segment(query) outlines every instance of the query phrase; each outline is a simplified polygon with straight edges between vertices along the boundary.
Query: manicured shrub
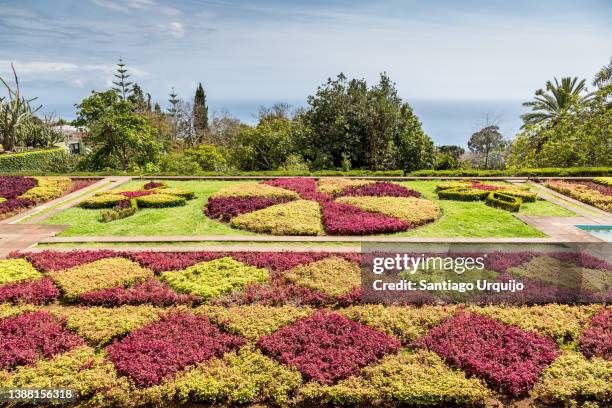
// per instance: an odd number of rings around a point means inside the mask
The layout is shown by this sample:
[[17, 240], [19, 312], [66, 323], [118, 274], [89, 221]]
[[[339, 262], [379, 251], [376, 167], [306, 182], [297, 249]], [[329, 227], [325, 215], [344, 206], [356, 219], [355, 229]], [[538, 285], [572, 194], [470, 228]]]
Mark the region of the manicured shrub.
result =
[[411, 197], [341, 197], [336, 201], [343, 204], [352, 205], [366, 211], [379, 213], [399, 219], [413, 225], [421, 225], [436, 220], [441, 214], [441, 210], [435, 202], [429, 200]]
[[6, 260], [0, 260], [0, 285], [37, 279], [43, 276], [25, 259], [8, 259]]
[[169, 188], [163, 187], [165, 188], [156, 188], [148, 191], [152, 191], [157, 194], [161, 194], [172, 195], [182, 197], [188, 200], [195, 198], [195, 193], [191, 191], [183, 189], [175, 188]]
[[351, 321], [336, 313], [319, 312], [312, 316], [299, 320], [292, 325], [279, 330], [271, 336], [262, 336], [257, 343], [264, 353], [278, 360], [282, 363], [295, 367], [309, 380], [313, 380], [326, 384], [331, 384], [349, 376], [357, 374], [360, 368], [380, 359], [387, 354], [397, 352], [400, 346], [399, 341], [389, 336], [357, 323]]
[[152, 181], [145, 184], [144, 183], [143, 189], [145, 190], [149, 190], [154, 189], [163, 188], [167, 187], [166, 183], [162, 182], [161, 182]]
[[40, 308], [34, 305], [30, 304], [15, 304], [3, 303], [5, 304], [0, 303], [0, 319], [18, 316], [25, 313], [39, 311]]
[[534, 177], [538, 176], [549, 177], [590, 176], [606, 176], [612, 174], [612, 167], [566, 167], [562, 168], [525, 168], [498, 170], [459, 169], [453, 170], [420, 170], [409, 173], [410, 176], [418, 176], [425, 177], [429, 176], [446, 177], [475, 177], [498, 176], [523, 176]]
[[148, 195], [155, 194], [155, 191], [149, 190], [144, 191], [140, 191], [136, 190], [138, 191], [123, 191], [117, 194], [120, 194], [130, 199]]
[[235, 291], [241, 290], [250, 283], [265, 282], [268, 277], [268, 271], [241, 263], [230, 258], [224, 258], [198, 264], [181, 271], [163, 272], [160, 277], [179, 292], [200, 296], [205, 300]]
[[229, 406], [270, 402], [282, 406], [288, 403], [292, 394], [302, 383], [300, 373], [296, 370], [280, 364], [273, 360], [261, 354], [260, 350], [254, 350], [247, 347], [240, 349], [236, 352], [227, 353], [222, 359], [213, 359], [205, 364], [201, 364], [178, 375], [172, 386], [178, 400], [182, 402], [193, 401], [208, 403], [227, 403]]
[[103, 210], [100, 214], [102, 222], [109, 222], [114, 221], [120, 219], [126, 218], [133, 215], [137, 212], [138, 208], [136, 204], [135, 200], [125, 200], [119, 202], [116, 206], [109, 210]]
[[157, 194], [142, 196], [135, 198], [137, 204], [139, 208], [163, 208], [181, 206], [186, 204], [186, 199], [183, 197], [173, 195], [165, 194], [161, 194], [157, 193]]
[[538, 197], [537, 193], [536, 193], [526, 190], [511, 188], [507, 189], [503, 189], [503, 194], [513, 196], [519, 198], [524, 202], [536, 202], [536, 201]]
[[339, 178], [331, 177], [329, 178], [322, 178], [318, 180], [318, 191], [322, 193], [331, 194], [335, 194], [339, 193], [348, 188], [353, 187], [357, 187], [365, 185], [375, 183], [371, 180], [356, 179], [346, 178]]
[[439, 199], [445, 200], [468, 201], [480, 201], [485, 199], [489, 194], [488, 190], [475, 189], [467, 187], [469, 188], [461, 188], [447, 189], [439, 190], [437, 194]]
[[254, 197], [220, 197], [209, 199], [204, 213], [211, 219], [219, 219], [223, 221], [229, 221], [234, 217], [246, 213], [262, 209], [278, 204], [286, 202], [286, 199], [278, 198]]
[[411, 352], [403, 351], [398, 354], [384, 357], [379, 364], [365, 367], [359, 377], [351, 377], [334, 385], [321, 385], [311, 381], [300, 389], [299, 397], [309, 405], [350, 405], [370, 406], [374, 405], [393, 406], [482, 406], [492, 394], [482, 382], [475, 378], [468, 378], [460, 371], [451, 369], [434, 353], [422, 351]]
[[101, 259], [119, 256], [117, 252], [110, 250], [78, 250], [67, 252], [60, 252], [49, 250], [36, 253], [29, 253], [17, 254], [16, 256], [25, 258], [37, 269], [43, 272], [47, 272], [56, 270], [72, 268], [72, 267], [96, 261]]
[[592, 205], [605, 211], [612, 212], [612, 196], [601, 193], [601, 192], [584, 185], [560, 181], [552, 181], [545, 183], [546, 187], [551, 188], [551, 189], [587, 204]]
[[0, 197], [7, 199], [15, 199], [29, 190], [35, 187], [36, 183], [35, 179], [27, 177], [17, 176], [0, 176]]
[[264, 335], [271, 335], [279, 329], [294, 323], [297, 319], [307, 317], [312, 313], [312, 309], [305, 307], [286, 306], [276, 307], [257, 305], [244, 305], [242, 306], [225, 307], [215, 306], [200, 306], [194, 310], [194, 314], [202, 314], [207, 316], [211, 322], [219, 326], [227, 332], [245, 337], [248, 340], [254, 342], [260, 337]]
[[350, 319], [378, 330], [386, 333], [399, 339], [402, 343], [407, 344], [426, 334], [428, 330], [438, 325], [448, 318], [454, 315], [457, 310], [457, 306], [424, 306], [420, 307], [406, 306], [386, 306], [379, 304], [372, 304], [370, 305], [364, 305], [354, 306], [338, 310], [339, 313]]
[[34, 363], [40, 358], [49, 358], [57, 354], [65, 352], [83, 344], [83, 340], [63, 327], [62, 321], [45, 312], [32, 312], [13, 317], [8, 317], [0, 320], [0, 370], [11, 369], [20, 365], [30, 365]]
[[608, 187], [612, 187], [612, 177], [597, 177], [592, 180], [594, 183], [602, 185]]
[[37, 280], [7, 284], [0, 286], [0, 303], [7, 302], [16, 303], [28, 303], [40, 305], [51, 302], [58, 298], [60, 294], [59, 290], [55, 287], [50, 279], [46, 278], [42, 278]]
[[122, 258], [108, 258], [81, 265], [68, 269], [53, 271], [47, 274], [61, 289], [65, 297], [69, 300], [76, 300], [79, 295], [83, 293], [101, 289], [110, 288], [120, 285], [128, 285], [139, 280], [145, 280], [153, 276], [153, 272], [129, 260]]
[[609, 406], [612, 402], [612, 362], [597, 358], [588, 361], [579, 353], [571, 351], [564, 351], [543, 373], [540, 381], [533, 389], [532, 396], [547, 406], [563, 406], [570, 407], [579, 406], [588, 407]]
[[271, 180], [267, 180], [261, 183], [268, 185], [294, 191], [299, 194], [301, 198], [308, 199], [313, 199], [306, 196], [317, 194], [317, 183], [314, 178], [304, 177], [299, 177], [297, 178], [280, 178]]
[[608, 308], [604, 308], [592, 318], [590, 326], [583, 332], [580, 338], [580, 351], [586, 356], [590, 358], [595, 356], [603, 358], [608, 361], [612, 361], [612, 309]]
[[256, 305], [275, 306], [289, 305], [298, 306], [313, 306], [318, 307], [335, 304], [339, 300], [319, 292], [315, 292], [305, 287], [289, 284], [280, 283], [276, 281], [270, 284], [252, 284], [247, 286], [243, 292], [235, 292], [229, 295], [213, 300], [211, 304], [224, 306], [258, 304]]
[[305, 200], [297, 200], [290, 202], [276, 205], [260, 210], [255, 211], [237, 216], [231, 219], [230, 224], [233, 227], [261, 233], [267, 233], [275, 235], [319, 235], [322, 231], [320, 206], [317, 202]]
[[360, 285], [361, 281], [361, 270], [358, 264], [336, 257], [329, 257], [322, 260], [303, 265], [299, 265], [292, 269], [283, 273], [283, 277], [290, 282], [327, 295], [335, 297], [347, 294]]
[[596, 183], [589, 181], [576, 181], [572, 183], [579, 185], [587, 187], [588, 189], [596, 191], [606, 196], [612, 196], [612, 186], [608, 186], [600, 184], [601, 183]]
[[21, 199], [30, 200], [39, 203], [48, 201], [60, 197], [71, 188], [71, 180], [67, 177], [35, 177], [37, 186], [30, 189], [18, 197]]
[[418, 198], [421, 197], [421, 193], [407, 188], [396, 183], [384, 182], [377, 182], [375, 183], [367, 184], [360, 186], [353, 186], [346, 188], [339, 193], [340, 196], [381, 196], [404, 197], [414, 197]]
[[332, 256], [340, 257], [348, 261], [358, 263], [360, 262], [360, 255], [356, 253], [343, 253], [313, 252], [231, 252], [230, 256], [239, 261], [262, 268], [267, 268], [273, 271], [282, 271], [287, 270], [299, 265], [320, 260]]
[[492, 192], [486, 197], [485, 202], [486, 204], [492, 207], [503, 209], [512, 212], [518, 212], [522, 203], [522, 199], [514, 196], [498, 192]]
[[467, 180], [453, 180], [451, 181], [445, 181], [440, 183], [436, 185], [435, 189], [436, 193], [442, 190], [455, 189], [460, 189], [469, 188], [471, 185], [473, 183]]
[[293, 200], [299, 198], [298, 194], [293, 191], [261, 183], [244, 183], [242, 184], [236, 184], [221, 189], [212, 195], [211, 198], [226, 197], [261, 197], [283, 199]]
[[326, 232], [333, 235], [362, 235], [380, 233], [390, 233], [404, 231], [410, 228], [410, 224], [402, 220], [382, 214], [369, 212], [348, 204], [343, 204], [339, 202], [327, 202], [322, 204], [322, 217]]
[[94, 349], [86, 346], [79, 346], [61, 355], [57, 355], [50, 360], [38, 360], [35, 365], [17, 367], [5, 381], [1, 382], [2, 386], [8, 388], [47, 388], [51, 385], [56, 388], [66, 388], [74, 391], [81, 402], [88, 401], [85, 406], [107, 407], [120, 406], [127, 406], [129, 395], [129, 385], [127, 379], [118, 377], [113, 365], [100, 354], [96, 353]]
[[555, 343], [550, 338], [503, 324], [489, 318], [475, 314], [461, 313], [431, 330], [427, 335], [416, 341], [414, 345], [426, 348], [437, 353], [450, 364], [462, 369], [469, 375], [475, 375], [482, 378], [490, 384], [512, 395], [519, 395], [529, 391], [538, 380], [542, 372], [558, 355]]
[[181, 370], [188, 366], [206, 361], [214, 357], [219, 357], [243, 344], [243, 340], [239, 337], [222, 333], [203, 316], [194, 316], [188, 313], [170, 313], [161, 316], [161, 320], [136, 330], [120, 341], [114, 343], [106, 348], [109, 357], [119, 373], [129, 376], [138, 386], [145, 387], [158, 384], [165, 378], [173, 378], [177, 371]]
[[121, 194], [104, 194], [102, 195], [97, 195], [86, 199], [80, 202], [79, 205], [82, 208], [88, 209], [92, 209], [111, 208], [116, 206], [120, 202], [125, 200], [127, 198]]
[[0, 203], [0, 218], [6, 218], [23, 210], [33, 206], [36, 204], [34, 201], [19, 199], [8, 199]]
[[75, 332], [87, 341], [92, 345], [97, 346], [108, 344], [112, 339], [123, 336], [134, 330], [159, 319], [159, 309], [147, 305], [133, 306], [128, 305], [115, 308], [95, 307], [83, 307], [61, 308], [52, 310], [51, 312], [66, 319], [66, 327]]
[[20, 153], [4, 154], [0, 155], [0, 173], [16, 172], [21, 171], [52, 172], [58, 172], [58, 163], [63, 163], [69, 155], [65, 148], [53, 148], [51, 149], [28, 151]]
[[222, 252], [160, 252], [144, 251], [142, 252], [133, 252], [125, 254], [125, 256], [147, 268], [151, 269], [156, 273], [160, 273], [165, 271], [185, 269], [198, 263], [213, 260], [229, 256]]
[[136, 283], [133, 287], [125, 288], [123, 286], [84, 293], [79, 296], [79, 303], [83, 305], [113, 307], [123, 305], [130, 305], [151, 304], [155, 306], [169, 306], [183, 304], [190, 305], [202, 301], [199, 297], [190, 295], [178, 294], [168, 285], [153, 278], [141, 283]]
[[576, 343], [581, 334], [593, 315], [600, 309], [602, 305], [585, 305], [575, 306], [571, 305], [549, 304], [549, 305], [515, 306], [498, 305], [494, 306], [470, 306], [469, 311], [489, 317], [508, 325], [516, 326], [527, 331], [535, 331], [543, 335], [547, 335], [555, 340], [559, 346]]

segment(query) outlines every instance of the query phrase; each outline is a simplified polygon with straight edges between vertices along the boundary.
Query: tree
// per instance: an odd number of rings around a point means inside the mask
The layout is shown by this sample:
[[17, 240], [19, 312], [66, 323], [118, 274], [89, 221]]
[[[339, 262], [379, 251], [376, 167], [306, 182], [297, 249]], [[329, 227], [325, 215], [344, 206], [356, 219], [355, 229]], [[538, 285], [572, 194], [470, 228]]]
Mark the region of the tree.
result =
[[41, 105], [32, 110], [30, 103], [37, 99], [36, 97], [28, 99], [22, 96], [20, 91], [19, 80], [12, 62], [11, 67], [14, 76], [15, 88], [12, 88], [7, 81], [0, 77], [0, 81], [7, 90], [8, 97], [0, 97], [0, 135], [4, 151], [9, 151], [13, 150], [16, 144], [20, 128], [33, 119], [33, 114], [41, 108]]
[[535, 97], [533, 101], [523, 103], [523, 106], [530, 107], [532, 112], [525, 114], [521, 116], [524, 122], [523, 127], [530, 125], [538, 125], [545, 124], [551, 121], [555, 123], [562, 115], [573, 112], [581, 105], [586, 103], [592, 98], [593, 94], [586, 93], [587, 90], [584, 79], [578, 81], [577, 77], [572, 78], [568, 77], [563, 77], [560, 84], [555, 77], [554, 84], [550, 81], [546, 81], [546, 91], [539, 89], [535, 92]]
[[184, 152], [187, 157], [196, 162], [203, 171], [222, 171], [226, 169], [227, 164], [226, 160], [216, 146], [212, 145], [200, 145], [195, 148], [187, 149]]
[[200, 82], [195, 94], [193, 105], [193, 111], [194, 125], [196, 132], [200, 133], [208, 130], [209, 125], [208, 116], [208, 108], [206, 100], [206, 94]]
[[117, 87], [113, 88], [122, 99], [124, 101], [126, 101], [131, 92], [130, 86], [134, 83], [127, 81], [130, 76], [127, 72], [128, 70], [120, 57], [117, 65], [116, 73], [114, 75], [118, 80], [111, 82]]
[[465, 153], [465, 149], [459, 146], [455, 145], [442, 145], [437, 147], [437, 149], [439, 153], [448, 155], [452, 156], [455, 160], [459, 160], [460, 157]]
[[135, 166], [142, 167], [157, 161], [160, 147], [155, 138], [155, 131], [149, 124], [146, 118], [135, 113], [132, 103], [121, 98], [114, 89], [103, 92], [94, 92], [77, 105], [77, 119], [72, 123], [77, 126], [86, 126], [89, 130], [85, 142], [92, 147], [92, 152], [86, 162], [91, 170], [101, 170], [107, 168], [118, 168], [126, 171]]
[[379, 169], [404, 169], [409, 170], [431, 167], [433, 163], [433, 144], [423, 131], [420, 122], [408, 104], [403, 102], [398, 95], [394, 84], [386, 74], [381, 74], [378, 84], [369, 88], [364, 79], [348, 79], [342, 72], [335, 80], [330, 79], [316, 90], [316, 94], [308, 98], [309, 108], [297, 116], [304, 130], [298, 136], [298, 147], [313, 169], [345, 167]]
[[131, 93], [128, 97], [127, 100], [131, 102], [134, 107], [135, 112], [142, 113], [150, 111], [150, 96], [151, 95], [147, 94], [149, 99], [145, 101], [144, 93], [141, 87], [135, 82], [132, 87]]
[[156, 102], [154, 106], [154, 112], [160, 114], [162, 114], [161, 108], [159, 104], [159, 103]]
[[468, 147], [471, 152], [482, 155], [484, 159], [484, 169], [489, 169], [489, 161], [491, 153], [504, 146], [504, 141], [497, 125], [488, 125], [472, 135], [468, 143]]
[[597, 72], [593, 81], [593, 85], [594, 85], [601, 89], [601, 88], [612, 83], [612, 57], [609, 63], [605, 66], [604, 66]]

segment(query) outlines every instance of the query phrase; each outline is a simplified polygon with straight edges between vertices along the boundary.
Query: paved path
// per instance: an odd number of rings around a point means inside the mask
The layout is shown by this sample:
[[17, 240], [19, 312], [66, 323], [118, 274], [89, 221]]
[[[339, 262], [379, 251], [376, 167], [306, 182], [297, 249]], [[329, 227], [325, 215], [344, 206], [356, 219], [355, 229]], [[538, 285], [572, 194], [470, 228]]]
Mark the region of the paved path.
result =
[[541, 197], [553, 203], [576, 213], [581, 216], [590, 220], [587, 224], [612, 225], [612, 214], [557, 192], [540, 184], [532, 183], [533, 189], [534, 191], [538, 192]]
[[0, 259], [4, 258], [14, 251], [21, 251], [27, 249], [44, 238], [52, 236], [64, 230], [68, 226], [54, 225], [34, 225], [12, 224], [0, 224]]

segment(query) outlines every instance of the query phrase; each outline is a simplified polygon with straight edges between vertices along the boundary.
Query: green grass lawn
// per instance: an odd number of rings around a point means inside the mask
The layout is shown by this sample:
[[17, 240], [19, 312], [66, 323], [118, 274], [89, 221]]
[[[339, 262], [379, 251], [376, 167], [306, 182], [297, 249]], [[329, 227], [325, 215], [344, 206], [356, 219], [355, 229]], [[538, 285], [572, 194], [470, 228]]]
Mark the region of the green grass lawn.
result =
[[[142, 235], [146, 236], [193, 235], [262, 235], [232, 228], [227, 224], [211, 220], [203, 214], [203, 208], [209, 196], [220, 188], [244, 181], [224, 181], [209, 180], [205, 181], [168, 181], [168, 186], [189, 190], [196, 193], [196, 198], [188, 202], [186, 206], [163, 209], [148, 209], [140, 210], [133, 216], [107, 223], [99, 222], [99, 210], [87, 210], [79, 208], [71, 208], [44, 221], [45, 224], [62, 224], [71, 225], [59, 236], [131, 236]], [[434, 190], [437, 181], [412, 181], [400, 183], [410, 188], [420, 191], [424, 197], [438, 202], [443, 211], [443, 216], [434, 223], [394, 235], [412, 237], [545, 237], [543, 233], [515, 218], [511, 213], [486, 206], [483, 202], [467, 202], [438, 200]], [[573, 213], [549, 202], [539, 200], [535, 203], [525, 203], [521, 210], [522, 214], [541, 216], [573, 216]], [[145, 182], [141, 180], [134, 180], [118, 188], [122, 191], [139, 189]]]

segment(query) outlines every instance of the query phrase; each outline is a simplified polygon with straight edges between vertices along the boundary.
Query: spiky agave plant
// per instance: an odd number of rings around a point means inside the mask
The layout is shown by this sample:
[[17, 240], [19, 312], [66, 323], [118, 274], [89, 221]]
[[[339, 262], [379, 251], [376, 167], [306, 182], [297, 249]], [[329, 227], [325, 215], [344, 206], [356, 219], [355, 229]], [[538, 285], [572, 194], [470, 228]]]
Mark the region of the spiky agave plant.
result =
[[11, 67], [13, 74], [16, 88], [12, 88], [4, 78], [0, 77], [0, 81], [5, 86], [8, 95], [0, 99], [0, 135], [3, 147], [5, 151], [10, 151], [14, 149], [16, 142], [19, 128], [25, 123], [30, 120], [35, 112], [39, 110], [42, 106], [32, 109], [30, 104], [38, 98], [27, 99], [21, 95], [18, 76], [12, 62]]

